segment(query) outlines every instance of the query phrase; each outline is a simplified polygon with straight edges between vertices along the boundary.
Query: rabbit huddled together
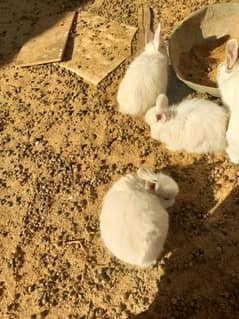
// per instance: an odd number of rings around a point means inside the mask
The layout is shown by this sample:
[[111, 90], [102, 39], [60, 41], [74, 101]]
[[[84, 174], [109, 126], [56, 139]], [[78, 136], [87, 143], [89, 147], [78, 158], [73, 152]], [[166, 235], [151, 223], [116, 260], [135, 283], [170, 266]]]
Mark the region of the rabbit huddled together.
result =
[[175, 198], [179, 190], [176, 182], [170, 177], [162, 173], [154, 173], [148, 169], [140, 168], [136, 175], [129, 174], [116, 181], [106, 194], [104, 198], [100, 219], [100, 227], [102, 239], [106, 246], [116, 257], [125, 262], [134, 265], [145, 267], [155, 264], [164, 246], [168, 231], [168, 214], [166, 209], [174, 204]]
[[195, 153], [204, 153], [217, 152], [225, 150], [226, 144], [226, 135], [225, 135], [227, 124], [228, 116], [225, 109], [210, 101], [202, 99], [196, 98], [189, 100], [185, 100], [178, 104], [168, 107], [168, 100], [166, 95], [160, 94], [156, 101], [156, 105], [148, 110], [145, 116], [145, 121], [150, 127], [151, 133], [151, 137], [164, 143], [168, 149], [175, 151], [178, 150]]
[[[239, 163], [239, 115], [237, 85], [239, 78], [238, 43], [236, 39], [229, 40], [226, 45], [225, 61], [218, 66], [217, 81], [222, 100], [226, 107], [220, 106], [213, 102], [198, 98], [186, 99], [176, 105], [169, 106], [168, 99], [166, 93], [168, 82], [168, 58], [160, 37], [160, 23], [154, 35], [150, 31], [146, 38], [146, 45], [144, 51], [132, 61], [119, 87], [117, 97], [120, 112], [135, 116], [144, 116], [145, 122], [149, 125], [152, 138], [160, 141], [166, 145], [169, 150], [178, 150], [195, 153], [206, 153], [226, 151], [232, 162]], [[108, 191], [104, 197], [100, 219], [101, 237], [107, 248], [118, 258], [127, 263], [143, 267], [154, 265], [163, 250], [168, 231], [169, 223], [167, 208], [173, 205], [179, 190], [177, 183], [170, 177], [162, 173], [154, 173], [148, 169], [140, 168], [136, 175], [130, 174], [119, 178]]]
[[117, 100], [119, 104], [119, 109], [121, 113], [132, 115], [143, 115], [148, 108], [151, 107], [160, 93], [166, 93], [168, 78], [168, 60], [166, 50], [161, 42], [160, 35], [160, 24], [159, 24], [154, 35], [150, 30], [146, 34], [146, 45], [144, 51], [132, 61], [119, 87], [117, 95]]

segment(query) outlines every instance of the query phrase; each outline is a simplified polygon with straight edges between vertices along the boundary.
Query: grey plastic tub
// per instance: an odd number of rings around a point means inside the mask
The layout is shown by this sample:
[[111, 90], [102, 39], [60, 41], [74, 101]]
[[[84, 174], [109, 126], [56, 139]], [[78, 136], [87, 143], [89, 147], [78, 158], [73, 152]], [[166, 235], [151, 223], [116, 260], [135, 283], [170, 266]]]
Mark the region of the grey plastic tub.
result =
[[208, 93], [213, 96], [218, 97], [220, 96], [218, 88], [198, 84], [185, 79], [179, 69], [179, 65], [180, 57], [183, 52], [188, 52], [194, 46], [200, 44], [208, 39], [217, 39], [227, 35], [231, 37], [239, 38], [239, 3], [223, 3], [221, 4], [216, 4], [205, 7], [191, 14], [176, 27], [169, 38], [169, 53], [172, 65], [178, 78], [191, 88], [202, 93]]

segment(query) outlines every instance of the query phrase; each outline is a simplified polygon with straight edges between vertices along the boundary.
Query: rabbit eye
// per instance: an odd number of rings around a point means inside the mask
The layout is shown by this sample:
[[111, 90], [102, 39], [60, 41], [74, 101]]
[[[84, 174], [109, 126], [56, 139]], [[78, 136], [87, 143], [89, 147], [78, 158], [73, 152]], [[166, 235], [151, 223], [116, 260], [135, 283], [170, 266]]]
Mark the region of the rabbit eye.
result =
[[156, 120], [159, 121], [162, 119], [162, 114], [156, 114]]

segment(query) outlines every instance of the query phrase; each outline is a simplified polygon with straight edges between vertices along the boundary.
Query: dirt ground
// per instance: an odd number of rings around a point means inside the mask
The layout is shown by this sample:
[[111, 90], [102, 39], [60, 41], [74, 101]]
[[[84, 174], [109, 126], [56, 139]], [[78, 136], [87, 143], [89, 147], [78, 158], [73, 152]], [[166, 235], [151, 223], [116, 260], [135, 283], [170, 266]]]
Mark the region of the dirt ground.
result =
[[[138, 7], [144, 1], [130, 0], [105, 0], [99, 9], [95, 8], [92, 1], [72, 1], [68, 0], [40, 1], [1, 0], [0, 5], [0, 152], [0, 318], [38, 319], [42, 318], [97, 319], [151, 318], [164, 319], [230, 319], [239, 318], [239, 261], [238, 256], [239, 234], [239, 195], [238, 166], [232, 165], [225, 154], [197, 156], [179, 152], [169, 152], [161, 144], [150, 139], [149, 131], [142, 119], [136, 119], [118, 114], [115, 96], [119, 82], [123, 75], [129, 60], [123, 64], [97, 87], [86, 84], [77, 76], [53, 64], [19, 69], [13, 65], [12, 60], [18, 49], [30, 36], [31, 28], [37, 20], [44, 15], [81, 7], [113, 20], [137, 26]], [[162, 260], [154, 267], [143, 270], [125, 265], [116, 260], [105, 248], [100, 239], [98, 218], [103, 196], [113, 181], [126, 172], [134, 172], [141, 165], [157, 170], [164, 169], [174, 177], [181, 188], [175, 206], [170, 209], [170, 230]], [[206, 4], [220, 1], [164, 0], [146, 2], [154, 9], [155, 21], [161, 20], [163, 36], [166, 41], [173, 27], [188, 14]], [[172, 73], [170, 77], [169, 96], [171, 103], [193, 93], [179, 82]]]

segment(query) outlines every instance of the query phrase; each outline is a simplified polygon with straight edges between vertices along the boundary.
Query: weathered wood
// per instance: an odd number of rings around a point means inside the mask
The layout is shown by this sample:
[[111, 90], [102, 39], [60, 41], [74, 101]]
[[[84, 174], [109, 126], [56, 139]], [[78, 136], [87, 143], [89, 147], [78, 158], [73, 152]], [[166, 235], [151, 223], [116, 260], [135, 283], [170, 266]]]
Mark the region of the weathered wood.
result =
[[69, 34], [75, 14], [75, 12], [68, 12], [67, 14], [61, 15], [45, 17], [36, 25], [33, 31], [31, 39], [23, 45], [16, 58], [15, 63], [20, 66], [28, 66], [47, 63], [61, 61], [63, 56]]
[[138, 26], [139, 30], [138, 37], [138, 49], [141, 50], [144, 48], [145, 44], [145, 37], [147, 32], [151, 30], [152, 20], [152, 16], [150, 8], [147, 5], [143, 5], [139, 7], [138, 14]]
[[86, 81], [96, 85], [118, 66], [120, 64], [131, 54], [131, 45], [132, 39], [138, 28], [110, 21], [109, 21], [102, 17], [86, 11], [82, 11], [78, 16], [74, 32], [69, 40], [69, 46], [66, 51], [67, 61], [61, 62], [60, 65], [76, 73]]

